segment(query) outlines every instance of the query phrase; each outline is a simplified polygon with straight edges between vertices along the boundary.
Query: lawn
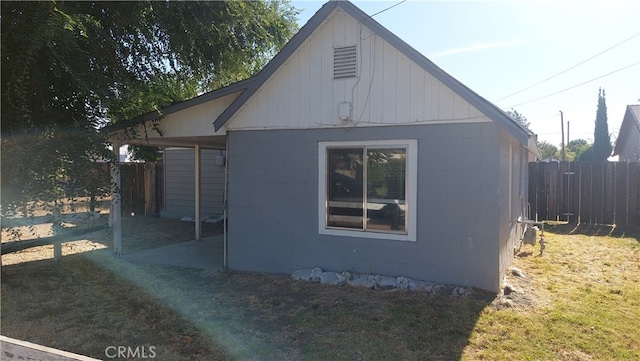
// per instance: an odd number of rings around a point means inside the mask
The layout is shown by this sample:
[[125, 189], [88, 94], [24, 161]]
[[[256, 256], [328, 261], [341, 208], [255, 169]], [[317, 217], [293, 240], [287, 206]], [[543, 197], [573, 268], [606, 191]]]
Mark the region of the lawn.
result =
[[[105, 349], [110, 346], [153, 347], [156, 359], [165, 360], [547, 360], [638, 360], [640, 356], [640, 244], [637, 234], [630, 235], [607, 227], [582, 227], [578, 229], [558, 225], [547, 232], [548, 245], [540, 258], [537, 249], [526, 245], [513, 264], [525, 273], [526, 279], [510, 275], [508, 281], [516, 291], [501, 298], [479, 291], [464, 297], [451, 297], [445, 288], [439, 295], [402, 291], [390, 292], [342, 286], [329, 286], [296, 281], [287, 276], [246, 273], [219, 273], [203, 278], [196, 269], [130, 263], [114, 257], [109, 250], [96, 247], [90, 252], [69, 253], [58, 263], [40, 256], [29, 262], [28, 252], [3, 256], [1, 326], [3, 335], [106, 360]], [[134, 217], [125, 222], [124, 241], [138, 228]], [[103, 235], [95, 235], [96, 243], [108, 245]]]

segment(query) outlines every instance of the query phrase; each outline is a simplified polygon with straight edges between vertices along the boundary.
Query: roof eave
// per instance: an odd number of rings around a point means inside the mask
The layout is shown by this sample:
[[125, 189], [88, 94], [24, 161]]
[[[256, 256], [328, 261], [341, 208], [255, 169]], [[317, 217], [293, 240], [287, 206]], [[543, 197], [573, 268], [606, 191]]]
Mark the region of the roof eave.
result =
[[133, 126], [158, 119], [169, 114], [173, 113], [217, 99], [246, 89], [255, 81], [255, 77], [252, 77], [206, 93], [191, 99], [173, 104], [156, 111], [149, 112], [138, 117], [113, 124], [102, 128], [102, 131], [109, 133], [118, 131]]

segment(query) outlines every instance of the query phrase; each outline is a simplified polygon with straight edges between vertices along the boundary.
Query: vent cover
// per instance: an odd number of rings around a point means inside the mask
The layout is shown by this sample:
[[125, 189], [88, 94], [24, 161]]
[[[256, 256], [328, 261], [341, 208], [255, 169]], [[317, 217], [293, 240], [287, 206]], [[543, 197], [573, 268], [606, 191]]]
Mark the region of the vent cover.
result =
[[356, 78], [357, 60], [356, 46], [338, 47], [334, 48], [334, 79]]

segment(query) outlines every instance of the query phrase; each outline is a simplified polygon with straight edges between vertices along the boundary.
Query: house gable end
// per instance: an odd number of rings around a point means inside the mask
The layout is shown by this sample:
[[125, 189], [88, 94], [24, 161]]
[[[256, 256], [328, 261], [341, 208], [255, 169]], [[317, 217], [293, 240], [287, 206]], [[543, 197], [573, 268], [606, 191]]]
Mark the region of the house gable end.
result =
[[618, 155], [624, 158], [629, 155], [625, 152], [630, 151], [628, 147], [640, 146], [640, 140], [635, 140], [638, 145], [634, 145], [634, 138], [639, 139], [640, 137], [640, 105], [628, 105], [624, 116], [612, 155], [614, 156]]
[[[489, 118], [441, 81], [404, 54], [395, 46], [363, 24], [341, 7], [336, 7], [288, 57], [280, 66], [272, 70], [270, 75], [245, 103], [240, 106], [227, 126], [227, 130], [252, 129], [306, 129], [313, 128], [450, 123], [491, 122]], [[342, 50], [355, 48], [355, 52], [347, 56], [346, 64], [351, 67], [345, 74]]]
[[[417, 51], [349, 2], [329, 2], [322, 7], [257, 77], [256, 82], [235, 101], [214, 123], [216, 130], [228, 122], [258, 91], [264, 84], [310, 37], [317, 36], [318, 28], [326, 26], [328, 22], [335, 21], [338, 11], [348, 13], [359, 25], [357, 32], [361, 39], [374, 38], [368, 54], [362, 55], [363, 48], [359, 49], [359, 69], [363, 70], [367, 61], [388, 65], [394, 65], [399, 69], [404, 66], [408, 66], [409, 82], [405, 98], [413, 98], [414, 103], [420, 99], [413, 92], [419, 85], [413, 76], [417, 70], [426, 71], [425, 77], [432, 78], [452, 91], [452, 96], [437, 97], [437, 105], [448, 108], [450, 103], [471, 109], [466, 118], [476, 117], [481, 114], [502, 127], [524, 145], [530, 147], [529, 140], [530, 134], [501, 110], [453, 78]], [[378, 55], [376, 45], [392, 48], [403, 56], [393, 60], [392, 56]], [[356, 121], [361, 120], [356, 97], [352, 102], [352, 116]], [[431, 119], [415, 117], [416, 112], [413, 108], [409, 115], [401, 118], [415, 122], [426, 121]], [[365, 76], [375, 76], [376, 67], [370, 65], [369, 73], [361, 72], [358, 79], [361, 83]], [[458, 119], [466, 116], [463, 114], [451, 114], [450, 118], [443, 114], [438, 114], [438, 119]], [[436, 99], [423, 99], [426, 107]], [[396, 107], [404, 109], [403, 98]], [[331, 104], [337, 113], [338, 104]], [[383, 94], [381, 99], [388, 99], [387, 94]], [[371, 50], [374, 56], [369, 60], [366, 55], [372, 55]], [[392, 54], [387, 49], [382, 54]], [[334, 39], [341, 35], [333, 33]], [[375, 119], [370, 119], [370, 123], [376, 123]], [[368, 86], [373, 91], [377, 90], [372, 86]], [[360, 111], [365, 111], [361, 104]], [[394, 80], [388, 77], [389, 82]], [[372, 108], [370, 112], [376, 112]], [[389, 118], [385, 116], [385, 122]], [[269, 127], [268, 124], [261, 127]], [[345, 33], [345, 37], [350, 35]]]

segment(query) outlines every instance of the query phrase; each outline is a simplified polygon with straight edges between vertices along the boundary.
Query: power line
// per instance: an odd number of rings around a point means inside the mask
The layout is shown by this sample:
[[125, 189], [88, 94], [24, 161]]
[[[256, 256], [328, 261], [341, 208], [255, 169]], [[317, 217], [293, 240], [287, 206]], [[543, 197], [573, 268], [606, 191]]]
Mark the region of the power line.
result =
[[575, 68], [603, 54], [634, 38], [640, 34], [640, 33], [636, 33], [630, 37], [602, 51], [593, 56], [560, 72], [547, 78], [532, 85], [521, 90], [508, 95], [495, 101], [496, 102], [506, 99], [530, 89], [541, 84]]
[[521, 103], [507, 107], [505, 108], [512, 108], [546, 98], [572, 89], [591, 82], [613, 74], [621, 71], [636, 65], [640, 64], [640, 61], [636, 62], [608, 73], [586, 81], [581, 83], [564, 89], [538, 98]]
[[371, 18], [386, 11], [399, 5], [405, 2], [407, 0], [403, 0], [399, 2], [382, 10], [371, 15], [370, 16]]

